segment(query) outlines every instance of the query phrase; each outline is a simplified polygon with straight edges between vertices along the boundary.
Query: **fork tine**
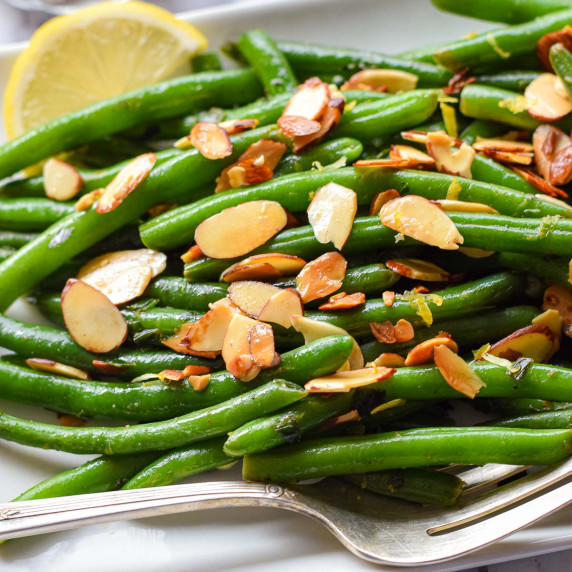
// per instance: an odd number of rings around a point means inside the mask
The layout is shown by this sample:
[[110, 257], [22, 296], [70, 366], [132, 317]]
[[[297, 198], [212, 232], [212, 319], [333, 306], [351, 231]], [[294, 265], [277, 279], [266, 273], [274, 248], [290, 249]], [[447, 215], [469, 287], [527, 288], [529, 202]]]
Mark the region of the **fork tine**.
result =
[[495, 464], [488, 464], [481, 467], [475, 467], [455, 474], [465, 482], [464, 494], [474, 493], [482, 489], [519, 473], [529, 468], [526, 466]]

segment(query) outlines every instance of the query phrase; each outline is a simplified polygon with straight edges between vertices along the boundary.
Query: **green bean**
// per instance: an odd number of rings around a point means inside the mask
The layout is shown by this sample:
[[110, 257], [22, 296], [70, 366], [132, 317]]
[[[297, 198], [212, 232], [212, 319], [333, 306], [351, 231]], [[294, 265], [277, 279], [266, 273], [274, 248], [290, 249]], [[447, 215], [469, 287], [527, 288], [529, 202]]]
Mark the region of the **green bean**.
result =
[[318, 427], [331, 418], [346, 412], [352, 407], [353, 392], [327, 396], [309, 396], [285, 410], [267, 418], [253, 420], [232, 432], [224, 444], [224, 452], [231, 457], [238, 457], [270, 449], [286, 443], [291, 444], [299, 441], [304, 434]]
[[547, 411], [562, 409], [567, 409], [571, 407], [572, 403], [548, 401], [538, 399], [522, 398], [492, 398], [483, 400], [486, 406], [490, 406], [494, 411], [504, 416], [518, 416]]
[[[370, 414], [374, 407], [380, 404], [380, 398], [384, 395], [370, 389], [369, 392], [377, 394], [364, 411], [363, 406], [357, 406], [364, 426], [368, 433], [373, 433], [388, 429], [388, 427], [392, 427], [397, 423], [406, 418], [408, 419], [412, 416], [424, 410], [430, 402], [418, 401], [404, 401], [402, 404]], [[356, 402], [360, 396], [366, 392], [363, 390], [356, 396]], [[367, 403], [367, 393], [364, 401]]]
[[284, 482], [290, 482], [334, 475], [381, 471], [389, 469], [423, 467], [429, 465], [463, 464], [478, 465], [489, 463], [547, 465], [561, 461], [570, 455], [572, 444], [570, 430], [538, 430], [486, 427], [470, 427], [448, 428], [431, 428], [385, 433], [370, 436], [346, 437], [308, 441], [245, 457], [242, 474], [246, 480]]
[[211, 52], [206, 52], [194, 56], [191, 62], [193, 73], [198, 73], [212, 71], [222, 71], [222, 64], [219, 57], [217, 53]]
[[501, 0], [471, 0], [471, 2], [458, 2], [454, 0], [431, 0], [435, 6], [442, 10], [478, 19], [509, 24], [517, 24], [529, 21], [543, 15], [570, 7], [570, 0]]
[[434, 53], [444, 46], [448, 45], [448, 43], [441, 42], [437, 43], [425, 44], [421, 46], [399, 53], [398, 57], [403, 59], [412, 60], [433, 64], [435, 63], [433, 57]]
[[435, 60], [441, 65], [448, 69], [455, 71], [467, 67], [474, 67], [503, 61], [510, 65], [512, 58], [534, 52], [536, 44], [541, 37], [548, 33], [562, 29], [565, 25], [569, 24], [572, 18], [572, 10], [563, 10], [541, 16], [529, 22], [508, 27], [498, 28], [492, 31], [482, 33], [472, 38], [467, 38], [459, 40], [441, 48], [435, 54]]
[[263, 29], [255, 29], [244, 34], [239, 38], [237, 46], [244, 58], [256, 74], [264, 86], [266, 93], [270, 96], [292, 91], [297, 86], [298, 82], [286, 58], [278, 48], [273, 39]]
[[572, 409], [566, 409], [564, 410], [548, 411], [537, 413], [533, 413], [505, 419], [494, 420], [485, 425], [493, 425], [499, 427], [516, 427], [534, 429], [563, 429], [572, 428]]
[[558, 43], [551, 46], [549, 54], [550, 60], [555, 72], [557, 73], [565, 87], [569, 97], [572, 97], [572, 55], [562, 44]]
[[135, 221], [151, 206], [158, 202], [177, 202], [182, 198], [189, 200], [206, 184], [213, 181], [223, 167], [231, 163], [251, 144], [263, 137], [271, 137], [275, 132], [273, 127], [253, 130], [233, 137], [233, 154], [222, 160], [215, 161], [204, 158], [195, 148], [155, 167], [148, 177], [115, 209], [105, 214], [98, 214], [95, 205], [88, 210], [74, 213], [61, 220], [17, 252], [14, 256], [0, 264], [0, 310], [5, 310], [17, 297], [31, 289], [43, 279], [83, 251], [125, 225]]
[[[253, 382], [239, 382], [227, 371], [212, 373], [206, 389], [197, 393], [187, 382], [167, 384], [157, 379], [145, 382], [121, 383], [77, 380], [38, 372], [9, 361], [5, 358], [0, 361], [0, 398], [49, 408], [79, 416], [118, 419], [133, 421], [152, 421], [165, 419], [217, 404], [240, 395], [252, 388], [276, 378], [283, 378], [302, 385], [310, 379], [334, 372], [345, 363], [354, 347], [352, 339], [347, 336], [335, 336], [321, 339], [281, 355], [282, 361], [277, 367], [262, 371]], [[188, 364], [197, 363], [196, 359], [184, 355], [165, 352], [167, 358], [179, 361], [166, 366], [158, 361], [150, 361], [146, 372], [159, 372], [163, 369], [182, 369]], [[134, 357], [139, 354], [132, 352]]]
[[22, 247], [30, 241], [36, 238], [37, 234], [32, 232], [10, 231], [0, 231], [0, 246], [5, 247], [11, 247], [16, 249]]
[[279, 41], [278, 47], [284, 54], [297, 75], [341, 74], [346, 77], [364, 68], [380, 68], [401, 70], [417, 75], [419, 79], [419, 87], [438, 87], [445, 86], [451, 77], [450, 73], [431, 63], [423, 63], [363, 50], [325, 46], [307, 43]]
[[4, 247], [0, 247], [0, 262], [7, 259], [8, 258], [13, 255], [16, 251], [16, 249], [12, 247], [6, 246]]
[[293, 383], [280, 380], [275, 380], [243, 394], [213, 406], [168, 420], [122, 427], [63, 427], [20, 419], [0, 412], [0, 437], [10, 441], [37, 447], [54, 449], [81, 454], [127, 454], [171, 449], [225, 434], [249, 421], [277, 410], [303, 398], [307, 393]]
[[434, 470], [412, 468], [410, 469], [396, 469], [383, 472], [348, 475], [343, 478], [359, 487], [380, 494], [423, 504], [435, 504], [443, 506], [455, 506], [463, 488], [463, 482], [458, 476]]
[[536, 276], [548, 279], [553, 283], [560, 284], [572, 289], [572, 284], [570, 281], [570, 272], [569, 267], [570, 263], [570, 259], [561, 257], [539, 256], [509, 252], [502, 252], [497, 255], [501, 264], [507, 268], [519, 271], [528, 272]]
[[47, 123], [24, 134], [0, 147], [0, 180], [49, 156], [68, 149], [138, 125], [184, 114], [198, 109], [215, 105], [229, 106], [248, 102], [260, 95], [260, 87], [253, 73], [247, 69], [189, 75], [166, 81], [153, 86], [139, 89], [97, 103]]
[[144, 468], [123, 486], [123, 489], [132, 489], [171, 485], [187, 477], [232, 463], [234, 459], [226, 455], [223, 451], [223, 445], [226, 437], [219, 437], [189, 446], [185, 446], [167, 453]]
[[488, 138], [494, 138], [506, 133], [507, 129], [505, 125], [491, 121], [479, 119], [475, 119], [463, 130], [459, 136], [461, 140], [470, 145], [471, 145], [475, 142], [477, 137]]
[[54, 223], [73, 212], [74, 212], [74, 205], [67, 202], [57, 202], [46, 198], [27, 197], [23, 198], [0, 198], [0, 227], [2, 230], [25, 231], [40, 231], [44, 230]]
[[540, 72], [536, 71], [500, 71], [502, 72], [487, 74], [482, 74], [477, 77], [477, 84], [484, 85], [509, 90], [515, 92], [523, 92], [530, 83], [540, 75]]
[[149, 145], [145, 144], [141, 141], [135, 141], [114, 136], [94, 141], [73, 151], [68, 160], [72, 165], [92, 169], [106, 168], [121, 162], [127, 161], [138, 155], [147, 153], [153, 150]]
[[209, 304], [227, 296], [228, 285], [215, 283], [209, 284], [190, 284], [182, 278], [174, 277], [158, 277], [151, 281], [144, 294], [146, 296], [157, 299], [161, 305], [188, 310], [203, 311], [207, 311]]

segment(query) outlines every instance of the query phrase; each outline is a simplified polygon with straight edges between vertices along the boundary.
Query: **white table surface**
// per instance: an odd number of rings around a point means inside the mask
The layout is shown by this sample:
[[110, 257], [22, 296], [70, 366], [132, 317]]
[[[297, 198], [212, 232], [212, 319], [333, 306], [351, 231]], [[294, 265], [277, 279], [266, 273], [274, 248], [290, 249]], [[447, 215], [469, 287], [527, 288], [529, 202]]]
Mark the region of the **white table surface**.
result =
[[[572, 572], [572, 549], [560, 552], [508, 562], [470, 569], [462, 572]], [[0, 45], [28, 39], [35, 29], [47, 19], [46, 15], [38, 13], [22, 12], [0, 1]], [[174, 11], [183, 11], [228, 3], [239, 0], [172, 0], [161, 3]], [[0, 570], [4, 568], [8, 572], [8, 568], [0, 563]]]

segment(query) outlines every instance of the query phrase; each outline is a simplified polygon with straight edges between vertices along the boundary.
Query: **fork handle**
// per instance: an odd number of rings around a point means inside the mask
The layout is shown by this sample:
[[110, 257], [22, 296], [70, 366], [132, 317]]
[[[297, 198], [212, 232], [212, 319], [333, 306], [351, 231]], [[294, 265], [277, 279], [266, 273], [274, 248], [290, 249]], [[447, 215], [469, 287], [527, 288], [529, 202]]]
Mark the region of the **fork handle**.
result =
[[295, 493], [273, 484], [266, 484], [237, 482], [213, 482], [91, 494], [0, 504], [0, 541], [15, 538], [65, 530], [79, 526], [95, 524], [119, 520], [125, 520], [199, 510], [227, 507], [269, 506], [293, 509]]

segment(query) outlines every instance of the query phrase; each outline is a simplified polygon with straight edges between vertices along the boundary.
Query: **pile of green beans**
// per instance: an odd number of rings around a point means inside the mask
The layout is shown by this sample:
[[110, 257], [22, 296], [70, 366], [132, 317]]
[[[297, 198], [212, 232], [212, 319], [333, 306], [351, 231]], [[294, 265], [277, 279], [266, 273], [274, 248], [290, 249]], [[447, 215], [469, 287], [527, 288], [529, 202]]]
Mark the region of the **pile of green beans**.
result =
[[[473, 159], [470, 178], [430, 170], [355, 166], [359, 159], [386, 158], [391, 144], [421, 145], [403, 140], [404, 130], [439, 131], [451, 126], [441, 104], [454, 106], [458, 139], [470, 145], [479, 138], [498, 138], [517, 128], [529, 139], [542, 122], [509, 106], [541, 72], [534, 50], [539, 38], [572, 23], [572, 10], [567, 0], [482, 0], [466, 3], [432, 0], [439, 9], [512, 25], [451, 43], [422, 47], [393, 57], [373, 51], [276, 40], [261, 28], [242, 34], [231, 48], [241, 68], [226, 72], [217, 53], [198, 54], [192, 61], [193, 73], [104, 101], [45, 124], [0, 147], [0, 189], [0, 346], [12, 354], [0, 357], [0, 399], [91, 421], [90, 426], [62, 426], [0, 413], [0, 439], [40, 448], [101, 456], [34, 486], [16, 499], [23, 500], [174, 484], [186, 477], [242, 461], [244, 479], [287, 483], [333, 475], [344, 476], [347, 485], [420, 503], [453, 506], [464, 491], [460, 478], [433, 468], [438, 465], [495, 463], [549, 465], [570, 456], [572, 446], [572, 368], [562, 366], [572, 342], [564, 336], [552, 363], [527, 363], [519, 373], [482, 359], [469, 361], [470, 353], [526, 327], [542, 312], [543, 291], [553, 283], [571, 290], [572, 208], [569, 200], [554, 201], [508, 166], [478, 153]], [[199, 321], [230, 289], [220, 274], [242, 259], [182, 258], [201, 223], [226, 209], [254, 200], [276, 201], [292, 214], [288, 225], [249, 255], [281, 253], [309, 261], [336, 250], [331, 242], [318, 242], [306, 212], [317, 190], [332, 182], [355, 191], [358, 212], [341, 253], [349, 263], [337, 293], [365, 294], [365, 302], [346, 310], [320, 310], [329, 294], [305, 304], [304, 315], [333, 333], [305, 344], [302, 333], [272, 324], [279, 359], [248, 383], [235, 378], [220, 358], [179, 353], [162, 344], [186, 324]], [[82, 348], [67, 331], [61, 307], [61, 290], [86, 262], [103, 253], [144, 247], [166, 253], [168, 269], [151, 280], [140, 297], [118, 307], [129, 329], [120, 348], [101, 355]], [[329, 395], [308, 393], [306, 382], [347, 369], [359, 348], [366, 364], [386, 353], [397, 364], [417, 345], [444, 332], [452, 337], [469, 366], [485, 384], [471, 403], [490, 420], [476, 426], [460, 426], [445, 411], [463, 397], [432, 362], [397, 368], [388, 379]], [[395, 93], [341, 87], [346, 102], [339, 124], [313, 145], [296, 154], [278, 125], [286, 106], [302, 82], [315, 76], [339, 86], [357, 72], [373, 67], [417, 75], [417, 89]], [[490, 251], [478, 259], [469, 251], [440, 251], [386, 227], [368, 210], [377, 194], [389, 190], [434, 201], [453, 199], [493, 207], [492, 212], [446, 212], [469, 248]], [[111, 212], [98, 215], [95, 203], [85, 210], [46, 197], [43, 176], [26, 178], [18, 171], [65, 151], [83, 181], [77, 197], [106, 186], [136, 155], [154, 149], [157, 161], [149, 176]], [[288, 145], [269, 180], [214, 194], [215, 182], [222, 172], [262, 138]], [[223, 159], [209, 160], [196, 148], [182, 149], [170, 145], [199, 123], [255, 119], [257, 127], [231, 136], [232, 153]], [[441, 266], [449, 275], [440, 282], [408, 277], [389, 260], [416, 258]], [[413, 338], [393, 343], [374, 338], [370, 324], [407, 320], [413, 327]], [[23, 294], [52, 326], [25, 323], [5, 314], [13, 302]], [[549, 49], [552, 66], [572, 96], [572, 56], [561, 43]], [[185, 378], [175, 382], [166, 370], [184, 370], [186, 366], [208, 366], [208, 385], [199, 391]], [[38, 371], [31, 357], [82, 369], [88, 379], [68, 377], [63, 370]], [[442, 94], [455, 72], [466, 68], [473, 79], [452, 99]], [[296, 276], [286, 275], [271, 281], [278, 288], [297, 288]], [[553, 123], [568, 133], [572, 127], [572, 113]], [[165, 204], [173, 207], [156, 216], [150, 208]]]

